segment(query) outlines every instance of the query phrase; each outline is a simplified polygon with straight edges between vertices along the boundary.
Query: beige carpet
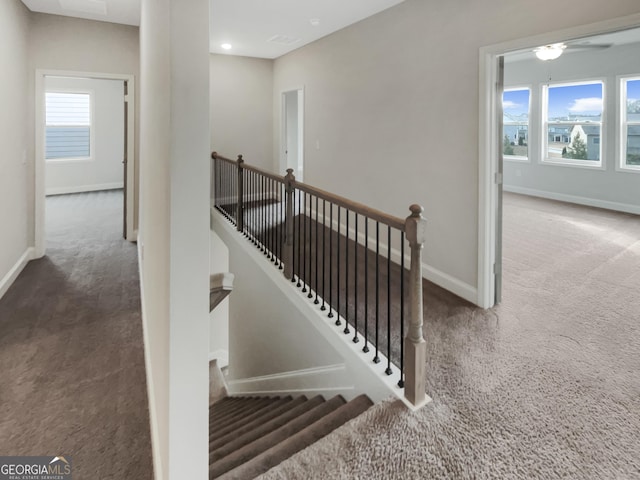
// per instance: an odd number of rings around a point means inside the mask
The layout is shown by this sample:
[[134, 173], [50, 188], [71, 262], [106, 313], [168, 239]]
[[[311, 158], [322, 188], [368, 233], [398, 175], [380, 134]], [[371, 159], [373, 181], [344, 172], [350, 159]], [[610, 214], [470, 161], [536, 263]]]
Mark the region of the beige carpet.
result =
[[261, 476], [261, 480], [292, 479], [640, 479], [640, 247], [640, 217], [510, 194], [505, 196], [504, 304], [488, 311], [480, 310], [444, 292], [435, 292], [425, 306], [425, 333], [428, 344], [428, 392], [435, 400], [418, 413], [410, 413], [397, 401], [377, 405], [355, 420]]

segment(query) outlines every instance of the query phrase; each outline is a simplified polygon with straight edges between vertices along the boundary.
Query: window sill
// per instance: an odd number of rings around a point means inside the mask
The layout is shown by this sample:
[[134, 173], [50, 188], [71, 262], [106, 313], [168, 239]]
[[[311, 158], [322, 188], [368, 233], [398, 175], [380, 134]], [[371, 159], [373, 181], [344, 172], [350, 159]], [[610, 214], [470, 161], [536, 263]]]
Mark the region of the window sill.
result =
[[86, 162], [90, 162], [94, 161], [93, 157], [82, 157], [80, 158], [62, 158], [46, 159], [44, 160], [48, 163], [54, 163], [58, 164], [63, 163], [69, 163]]
[[529, 158], [524, 156], [518, 156], [504, 155], [503, 158], [506, 161], [510, 161], [522, 163], [530, 163]]
[[588, 169], [593, 170], [605, 170], [605, 167], [602, 161], [577, 160], [561, 159], [556, 159], [546, 158], [540, 162], [542, 165], [559, 166]]

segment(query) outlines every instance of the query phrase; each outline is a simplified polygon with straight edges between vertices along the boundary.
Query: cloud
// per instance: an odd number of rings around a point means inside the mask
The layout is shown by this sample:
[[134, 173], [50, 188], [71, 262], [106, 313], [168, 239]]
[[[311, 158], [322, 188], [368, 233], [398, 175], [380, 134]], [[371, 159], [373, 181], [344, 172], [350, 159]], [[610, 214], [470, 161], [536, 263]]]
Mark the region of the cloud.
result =
[[597, 112], [601, 112], [603, 108], [603, 99], [596, 97], [592, 97], [588, 98], [579, 98], [575, 100], [573, 104], [569, 107], [569, 111], [573, 113]]
[[507, 101], [503, 101], [503, 108], [506, 109], [512, 109], [517, 108], [522, 106], [522, 105], [509, 100], [505, 100]]

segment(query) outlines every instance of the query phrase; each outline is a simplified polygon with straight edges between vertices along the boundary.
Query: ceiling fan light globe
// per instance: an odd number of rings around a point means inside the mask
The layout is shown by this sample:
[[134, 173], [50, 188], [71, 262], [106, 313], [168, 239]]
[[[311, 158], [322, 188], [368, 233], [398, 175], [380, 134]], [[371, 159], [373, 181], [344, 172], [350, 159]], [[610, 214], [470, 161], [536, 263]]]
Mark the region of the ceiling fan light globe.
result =
[[537, 58], [544, 61], [552, 60], [556, 59], [561, 56], [566, 46], [562, 44], [554, 44], [552, 45], [546, 45], [535, 49], [534, 52]]

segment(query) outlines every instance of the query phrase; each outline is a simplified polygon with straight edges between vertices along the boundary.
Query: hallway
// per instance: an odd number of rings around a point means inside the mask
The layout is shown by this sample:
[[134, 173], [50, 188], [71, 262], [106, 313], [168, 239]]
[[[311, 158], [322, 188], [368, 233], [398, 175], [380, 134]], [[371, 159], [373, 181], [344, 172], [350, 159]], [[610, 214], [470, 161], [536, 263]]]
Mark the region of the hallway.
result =
[[152, 467], [136, 245], [122, 240], [122, 190], [47, 197], [47, 254], [44, 258], [30, 262], [0, 302], [0, 369], [3, 379], [0, 389], [0, 454], [5, 455], [65, 455], [72, 462], [74, 478], [125, 479], [152, 479]]

